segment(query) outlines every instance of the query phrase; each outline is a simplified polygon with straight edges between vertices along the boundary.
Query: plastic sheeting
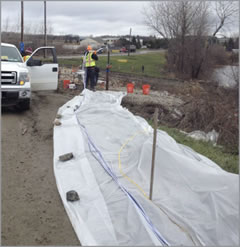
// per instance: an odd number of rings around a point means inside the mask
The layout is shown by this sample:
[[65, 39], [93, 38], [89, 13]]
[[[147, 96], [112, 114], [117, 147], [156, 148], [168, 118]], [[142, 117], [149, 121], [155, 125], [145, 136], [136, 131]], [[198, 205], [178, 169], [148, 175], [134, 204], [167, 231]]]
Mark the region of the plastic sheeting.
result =
[[[74, 229], [82, 245], [164, 245], [156, 233], [157, 231], [169, 245], [238, 245], [239, 225], [238, 207], [239, 203], [238, 176], [224, 171], [215, 163], [186, 146], [179, 144], [165, 132], [158, 130], [157, 135], [157, 140], [153, 197], [152, 201], [148, 200], [149, 193], [152, 150], [153, 130], [143, 118], [134, 115], [120, 105], [122, 97], [126, 94], [119, 92], [92, 92], [85, 89], [81, 95], [75, 97], [60, 108], [58, 114], [62, 115], [61, 121], [63, 125], [54, 127], [54, 170], [58, 189], [67, 213], [72, 223]], [[66, 201], [66, 193], [71, 190], [76, 190], [81, 200], [74, 202]], [[74, 159], [64, 162], [59, 161], [59, 156], [70, 152], [74, 153]], [[103, 166], [103, 162], [115, 176], [114, 180]], [[146, 216], [138, 208], [134, 200], [142, 207]], [[127, 193], [135, 199], [130, 198]]]

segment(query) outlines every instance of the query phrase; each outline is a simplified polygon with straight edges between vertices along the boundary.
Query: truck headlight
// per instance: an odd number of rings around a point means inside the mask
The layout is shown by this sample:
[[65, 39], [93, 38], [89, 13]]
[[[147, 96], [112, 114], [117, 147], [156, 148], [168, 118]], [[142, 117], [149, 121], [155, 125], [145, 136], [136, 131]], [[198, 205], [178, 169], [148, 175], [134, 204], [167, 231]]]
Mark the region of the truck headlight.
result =
[[24, 82], [28, 82], [30, 79], [29, 78], [29, 74], [26, 72], [20, 72], [19, 75], [19, 83], [20, 85], [24, 85], [26, 83]]

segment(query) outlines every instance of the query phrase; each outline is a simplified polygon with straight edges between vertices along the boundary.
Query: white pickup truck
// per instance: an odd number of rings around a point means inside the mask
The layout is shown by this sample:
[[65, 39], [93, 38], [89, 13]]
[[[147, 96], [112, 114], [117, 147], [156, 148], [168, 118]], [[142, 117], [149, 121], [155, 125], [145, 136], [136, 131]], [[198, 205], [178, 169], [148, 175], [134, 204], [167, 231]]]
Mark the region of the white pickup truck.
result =
[[58, 85], [58, 66], [56, 54], [56, 51], [54, 47], [41, 47], [35, 50], [29, 58], [24, 62], [22, 57], [16, 46], [11, 44], [1, 43], [1, 98], [2, 106], [16, 105], [23, 110], [28, 110], [30, 107], [31, 95], [31, 91], [48, 90], [56, 90]]

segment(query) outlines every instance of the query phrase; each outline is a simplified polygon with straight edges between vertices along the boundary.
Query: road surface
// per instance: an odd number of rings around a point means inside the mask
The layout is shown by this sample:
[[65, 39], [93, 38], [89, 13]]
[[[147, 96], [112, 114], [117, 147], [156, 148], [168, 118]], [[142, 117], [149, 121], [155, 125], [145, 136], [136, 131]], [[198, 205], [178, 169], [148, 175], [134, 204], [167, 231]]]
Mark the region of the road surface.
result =
[[53, 171], [53, 141], [52, 137], [53, 133], [52, 123], [56, 115], [57, 109], [72, 97], [55, 93], [39, 93], [33, 95], [31, 111], [21, 112], [11, 109], [2, 110], [2, 216], [2, 245], [21, 246], [27, 245], [31, 246], [46, 245], [53, 245], [57, 246], [64, 245], [80, 245], [71, 224], [65, 211], [58, 192]]

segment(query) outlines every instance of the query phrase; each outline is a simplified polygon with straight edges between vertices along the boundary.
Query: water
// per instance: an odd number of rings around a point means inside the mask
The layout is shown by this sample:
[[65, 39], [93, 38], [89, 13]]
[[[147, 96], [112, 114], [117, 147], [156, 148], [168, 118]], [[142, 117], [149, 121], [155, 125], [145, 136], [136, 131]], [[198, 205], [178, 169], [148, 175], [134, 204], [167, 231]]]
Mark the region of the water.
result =
[[229, 88], [236, 86], [237, 83], [239, 83], [239, 66], [233, 66], [227, 65], [229, 66], [224, 66], [220, 68], [215, 69], [213, 73], [212, 78], [213, 80], [218, 82], [220, 86], [227, 87], [231, 87]]

